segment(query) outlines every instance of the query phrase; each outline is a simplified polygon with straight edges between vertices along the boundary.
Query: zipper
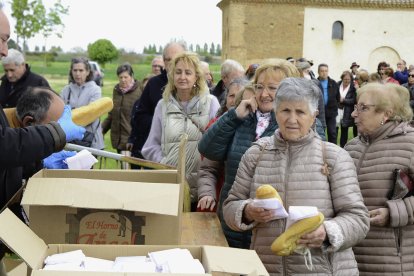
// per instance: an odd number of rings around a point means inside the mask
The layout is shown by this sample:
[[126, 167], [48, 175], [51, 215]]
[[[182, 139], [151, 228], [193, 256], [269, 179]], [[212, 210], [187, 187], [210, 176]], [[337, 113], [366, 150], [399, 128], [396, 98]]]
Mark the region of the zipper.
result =
[[395, 241], [397, 250], [397, 254], [400, 258], [401, 256], [401, 232], [400, 228], [395, 228], [394, 231], [395, 237]]
[[[285, 179], [284, 181], [285, 191], [284, 195], [285, 194], [283, 202], [285, 209], [287, 208], [286, 201], [287, 203], [288, 192], [287, 187], [288, 182], [289, 170], [291, 159], [291, 157], [290, 146], [288, 142], [286, 142], [287, 146], [287, 152], [286, 157], [287, 155], [287, 159], [286, 163], [287, 163], [285, 171]], [[284, 271], [283, 275], [288, 275], [287, 271], [286, 262], [286, 258], [288, 257], [283, 256], [282, 259], [283, 267], [283, 271]], [[285, 232], [286, 231], [287, 219], [285, 219], [284, 222], [283, 232]]]
[[363, 154], [359, 157], [357, 169], [357, 175], [359, 175], [359, 170], [360, 172], [361, 167], [364, 157], [370, 146], [370, 143], [368, 142], [365, 144], [367, 145], [362, 153]]

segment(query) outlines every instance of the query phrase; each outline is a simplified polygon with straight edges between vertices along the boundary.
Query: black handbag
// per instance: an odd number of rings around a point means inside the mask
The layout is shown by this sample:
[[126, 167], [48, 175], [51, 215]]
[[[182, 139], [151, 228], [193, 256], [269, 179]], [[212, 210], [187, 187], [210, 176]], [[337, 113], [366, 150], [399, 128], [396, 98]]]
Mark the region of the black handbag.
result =
[[87, 131], [86, 131], [82, 140], [74, 140], [70, 142], [70, 143], [86, 147], [91, 147], [94, 137], [94, 133]]
[[389, 199], [393, 200], [396, 199], [402, 199], [413, 195], [414, 189], [414, 182], [406, 172], [400, 169], [395, 169], [394, 172], [394, 178], [395, 180], [393, 189], [390, 196], [389, 195]]

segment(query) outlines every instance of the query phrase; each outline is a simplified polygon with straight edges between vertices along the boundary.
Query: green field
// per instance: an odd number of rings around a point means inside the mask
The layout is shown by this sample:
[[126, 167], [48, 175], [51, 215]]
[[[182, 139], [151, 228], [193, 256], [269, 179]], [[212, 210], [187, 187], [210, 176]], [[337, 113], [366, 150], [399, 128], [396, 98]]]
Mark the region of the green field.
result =
[[[50, 66], [44, 66], [44, 61], [30, 61], [30, 58], [27, 63], [31, 66], [32, 71], [45, 77], [53, 89], [59, 94], [63, 88], [68, 82], [68, 75], [70, 66], [70, 62], [54, 62], [50, 63]], [[104, 67], [104, 85], [102, 88], [102, 96], [112, 98], [112, 93], [114, 86], [118, 83], [118, 79], [116, 75], [116, 68], [120, 64], [110, 63]], [[140, 80], [151, 71], [151, 64], [132, 64], [135, 74], [136, 79]], [[118, 168], [116, 160], [107, 160], [98, 164], [94, 167], [113, 169]], [[220, 79], [220, 65], [211, 65], [210, 69], [213, 74], [216, 81]], [[110, 131], [105, 136], [105, 150], [115, 152], [111, 145], [110, 138]], [[100, 118], [104, 121], [106, 115]]]

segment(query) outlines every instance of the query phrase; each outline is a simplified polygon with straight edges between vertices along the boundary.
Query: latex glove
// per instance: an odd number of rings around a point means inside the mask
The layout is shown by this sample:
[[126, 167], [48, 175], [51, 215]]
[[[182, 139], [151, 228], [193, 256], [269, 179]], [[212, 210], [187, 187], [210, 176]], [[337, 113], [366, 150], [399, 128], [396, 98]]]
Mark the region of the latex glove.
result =
[[54, 153], [48, 157], [43, 160], [43, 166], [48, 169], [68, 169], [67, 163], [63, 162], [67, 158], [76, 155], [76, 151], [68, 151], [62, 150], [62, 151]]
[[66, 139], [67, 141], [78, 140], [82, 140], [85, 132], [86, 131], [84, 127], [78, 126], [77, 125], [73, 123], [71, 113], [71, 108], [69, 105], [65, 105], [63, 115], [59, 118], [58, 122], [62, 128], [66, 135]]

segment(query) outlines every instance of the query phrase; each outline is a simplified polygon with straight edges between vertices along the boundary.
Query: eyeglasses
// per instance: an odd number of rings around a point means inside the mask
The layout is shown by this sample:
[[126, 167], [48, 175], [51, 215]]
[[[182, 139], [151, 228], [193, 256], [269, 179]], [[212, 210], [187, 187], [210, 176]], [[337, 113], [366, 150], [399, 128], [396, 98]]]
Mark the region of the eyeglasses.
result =
[[414, 77], [414, 74], [410, 74], [407, 76], [411, 77]]
[[266, 89], [269, 91], [267, 92], [276, 93], [278, 89], [278, 86], [274, 85], [265, 86], [265, 85], [260, 84], [257, 84], [253, 85], [253, 86], [256, 93], [261, 93]]
[[355, 105], [354, 106], [354, 110], [358, 112], [358, 113], [365, 112], [369, 110], [369, 107], [377, 106], [373, 104], [357, 104]]

